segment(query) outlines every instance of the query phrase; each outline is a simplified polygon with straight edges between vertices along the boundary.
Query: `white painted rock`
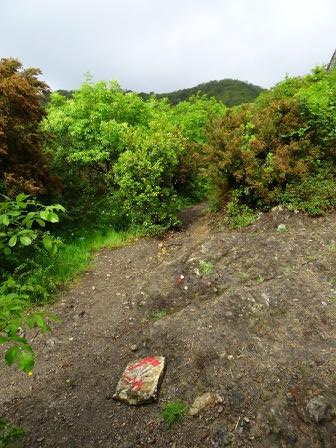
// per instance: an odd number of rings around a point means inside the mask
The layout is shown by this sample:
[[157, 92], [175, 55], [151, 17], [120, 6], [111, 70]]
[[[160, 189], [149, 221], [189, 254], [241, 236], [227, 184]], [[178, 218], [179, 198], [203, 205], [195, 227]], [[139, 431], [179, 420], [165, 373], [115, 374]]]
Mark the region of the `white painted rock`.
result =
[[123, 402], [130, 405], [138, 405], [154, 401], [158, 398], [158, 392], [162, 382], [165, 370], [165, 358], [161, 356], [152, 356], [139, 359], [127, 365], [118, 383], [115, 395], [113, 397], [115, 400]]

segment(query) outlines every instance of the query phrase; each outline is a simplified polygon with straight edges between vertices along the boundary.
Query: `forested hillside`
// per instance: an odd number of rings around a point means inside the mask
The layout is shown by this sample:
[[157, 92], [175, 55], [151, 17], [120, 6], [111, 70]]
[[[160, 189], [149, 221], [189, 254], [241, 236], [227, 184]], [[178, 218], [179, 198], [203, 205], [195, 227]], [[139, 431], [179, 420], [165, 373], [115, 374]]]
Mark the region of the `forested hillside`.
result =
[[[233, 106], [254, 101], [260, 93], [266, 90], [261, 87], [243, 81], [231, 79], [225, 79], [221, 80], [215, 80], [203, 83], [193, 87], [160, 94], [154, 92], [148, 93], [141, 92], [139, 94], [143, 99], [148, 100], [152, 95], [159, 99], [168, 98], [171, 105], [175, 105], [180, 102], [188, 100], [192, 96], [199, 93], [210, 98], [215, 97], [218, 101], [222, 101], [227, 106]], [[74, 91], [72, 90], [58, 90], [57, 92], [67, 98], [71, 97]], [[47, 94], [44, 100], [44, 104], [48, 102], [51, 94]]]
[[[203, 83], [193, 87], [170, 92], [167, 93], [155, 94], [156, 98], [167, 98], [172, 105], [175, 105], [182, 101], [186, 100], [193, 95], [199, 92], [209, 97], [214, 97], [218, 100], [224, 102], [225, 105], [232, 106], [250, 102], [255, 100], [261, 92], [266, 91], [263, 88], [243, 81], [232, 79], [225, 79], [221, 80], [215, 80]], [[149, 94], [141, 93], [140, 95], [144, 98], [148, 98]]]

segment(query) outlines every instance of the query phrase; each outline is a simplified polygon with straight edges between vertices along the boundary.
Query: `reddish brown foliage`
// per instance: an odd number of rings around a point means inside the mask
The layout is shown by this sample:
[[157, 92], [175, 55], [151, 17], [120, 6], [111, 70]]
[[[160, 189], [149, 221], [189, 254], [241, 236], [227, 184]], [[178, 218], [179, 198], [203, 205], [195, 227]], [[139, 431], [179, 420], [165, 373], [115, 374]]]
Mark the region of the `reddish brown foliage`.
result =
[[300, 109], [298, 100], [291, 98], [272, 101], [266, 108], [259, 109], [252, 105], [230, 110], [224, 117], [215, 124], [209, 136], [209, 144], [207, 153], [210, 172], [215, 185], [221, 190], [223, 186], [235, 189], [239, 189], [251, 205], [270, 205], [276, 200], [276, 196], [285, 186], [288, 181], [300, 181], [309, 175], [319, 154], [319, 148], [314, 145], [306, 123]]
[[36, 196], [50, 191], [54, 182], [49, 172], [48, 161], [41, 148], [41, 135], [39, 131], [39, 124], [44, 116], [44, 110], [41, 104], [41, 98], [48, 90], [48, 86], [37, 78], [41, 71], [35, 68], [23, 69], [21, 64], [18, 60], [11, 58], [7, 59], [0, 59], [0, 181], [8, 195], [24, 191]]

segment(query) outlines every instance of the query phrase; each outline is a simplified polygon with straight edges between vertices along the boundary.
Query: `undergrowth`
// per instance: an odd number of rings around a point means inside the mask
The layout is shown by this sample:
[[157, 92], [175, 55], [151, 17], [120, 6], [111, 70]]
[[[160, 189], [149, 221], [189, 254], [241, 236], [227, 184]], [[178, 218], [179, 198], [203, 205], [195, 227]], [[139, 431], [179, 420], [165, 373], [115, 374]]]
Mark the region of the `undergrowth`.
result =
[[184, 417], [185, 417], [188, 411], [188, 409], [186, 405], [180, 400], [176, 400], [168, 403], [163, 406], [163, 415], [164, 419], [170, 428], [173, 424], [174, 424], [179, 421]]

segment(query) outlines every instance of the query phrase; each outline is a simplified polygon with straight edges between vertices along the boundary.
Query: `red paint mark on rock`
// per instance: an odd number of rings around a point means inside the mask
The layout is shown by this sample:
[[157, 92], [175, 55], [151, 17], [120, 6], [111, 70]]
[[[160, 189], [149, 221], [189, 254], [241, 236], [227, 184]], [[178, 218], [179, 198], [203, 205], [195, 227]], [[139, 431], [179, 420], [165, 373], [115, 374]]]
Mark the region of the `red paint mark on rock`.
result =
[[137, 405], [156, 400], [158, 396], [158, 392], [163, 378], [165, 367], [165, 358], [160, 356], [150, 356], [139, 359], [128, 364], [125, 369], [123, 374], [118, 383], [116, 393], [114, 399], [133, 405]]
[[158, 367], [156, 366], [160, 365], [160, 361], [157, 358], [153, 357], [144, 357], [146, 358], [142, 358], [138, 363], [131, 365], [128, 367], [128, 371], [132, 371], [141, 367], [148, 364], [152, 365], [154, 367]]
[[128, 375], [123, 375], [123, 378], [125, 382], [129, 383], [132, 387], [134, 391], [139, 391], [142, 387], [144, 384], [144, 380], [143, 382], [140, 378], [127, 376]]

